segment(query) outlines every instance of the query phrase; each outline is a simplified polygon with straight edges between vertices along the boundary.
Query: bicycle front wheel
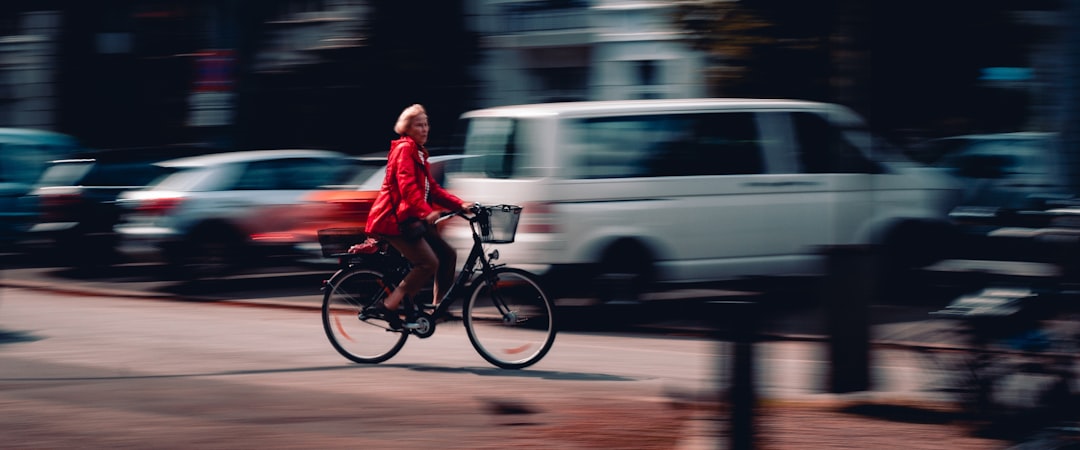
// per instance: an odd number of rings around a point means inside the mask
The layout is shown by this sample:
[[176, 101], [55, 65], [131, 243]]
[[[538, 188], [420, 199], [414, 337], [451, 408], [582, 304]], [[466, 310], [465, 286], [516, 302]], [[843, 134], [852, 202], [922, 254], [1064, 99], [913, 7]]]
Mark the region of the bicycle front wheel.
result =
[[508, 369], [520, 369], [536, 363], [551, 349], [556, 333], [553, 304], [543, 291], [533, 275], [520, 269], [502, 267], [494, 270], [490, 278], [482, 277], [463, 308], [464, 324], [471, 343], [484, 359], [498, 367]]
[[377, 363], [385, 361], [399, 352], [407, 340], [408, 333], [390, 331], [388, 323], [384, 320], [368, 318], [362, 314], [365, 308], [381, 300], [394, 288], [379, 272], [370, 269], [352, 268], [333, 278], [326, 288], [323, 301], [322, 316], [324, 329], [333, 347], [342, 355], [348, 359], [359, 363]]

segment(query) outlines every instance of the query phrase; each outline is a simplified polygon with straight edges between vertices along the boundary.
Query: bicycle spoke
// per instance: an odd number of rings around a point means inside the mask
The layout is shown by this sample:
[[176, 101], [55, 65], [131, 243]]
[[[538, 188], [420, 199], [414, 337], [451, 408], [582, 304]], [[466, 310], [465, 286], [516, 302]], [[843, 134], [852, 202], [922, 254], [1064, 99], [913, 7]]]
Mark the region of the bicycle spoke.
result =
[[539, 361], [550, 348], [555, 336], [552, 304], [537, 283], [527, 272], [508, 268], [499, 268], [491, 279], [496, 281], [486, 281], [477, 287], [464, 310], [465, 326], [471, 342], [482, 357], [498, 367], [516, 369], [526, 367]]
[[380, 300], [387, 293], [387, 286], [380, 273], [363, 269], [348, 269], [345, 273], [338, 277], [328, 286], [324, 297], [322, 313], [324, 329], [332, 345], [340, 354], [353, 361], [363, 363], [376, 363], [384, 361], [395, 355], [405, 343], [408, 334], [399, 332], [390, 332], [386, 320], [364, 318], [363, 314], [364, 309]]

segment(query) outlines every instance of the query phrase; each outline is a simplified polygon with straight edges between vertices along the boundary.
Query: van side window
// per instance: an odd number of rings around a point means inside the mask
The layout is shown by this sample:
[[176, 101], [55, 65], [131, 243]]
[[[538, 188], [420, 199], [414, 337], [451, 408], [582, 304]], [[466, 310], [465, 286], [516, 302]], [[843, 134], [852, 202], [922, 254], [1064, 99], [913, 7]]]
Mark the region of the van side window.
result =
[[847, 140], [839, 129], [831, 124], [823, 117], [814, 113], [797, 112], [792, 114], [792, 118], [797, 136], [799, 159], [804, 173], [878, 173], [882, 170], [878, 165], [861, 153], [858, 148]]
[[747, 174], [761, 173], [763, 168], [761, 147], [753, 115], [749, 113], [713, 113], [709, 114], [673, 114], [587, 119], [571, 124], [572, 142], [580, 143], [576, 152], [580, 159], [574, 166], [578, 171], [576, 178], [607, 178]]
[[697, 116], [696, 131], [695, 156], [690, 165], [698, 167], [683, 169], [697, 171], [690, 174], [715, 175], [758, 174], [765, 172], [761, 141], [753, 113], [718, 113]]

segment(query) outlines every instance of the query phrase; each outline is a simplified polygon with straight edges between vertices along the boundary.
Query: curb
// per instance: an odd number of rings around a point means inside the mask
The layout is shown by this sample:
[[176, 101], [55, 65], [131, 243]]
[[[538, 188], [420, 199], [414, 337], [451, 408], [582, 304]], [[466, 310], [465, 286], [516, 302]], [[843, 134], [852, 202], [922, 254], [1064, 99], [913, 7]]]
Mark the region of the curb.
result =
[[[119, 289], [112, 289], [62, 281], [53, 282], [0, 279], [0, 287], [26, 289], [70, 295], [94, 297], [94, 296], [193, 303], [197, 302], [220, 305], [246, 307], [257, 307], [309, 311], [321, 311], [321, 303], [258, 299], [235, 299], [223, 300], [215, 298], [158, 292], [154, 293]], [[824, 335], [771, 332], [762, 332], [757, 335], [757, 342], [773, 342], [777, 341], [792, 342], [827, 343], [829, 338]], [[923, 350], [933, 348], [940, 349], [945, 348], [923, 342], [894, 340], [879, 340], [869, 342], [872, 348], [889, 348], [907, 350]], [[691, 331], [699, 333], [712, 333], [710, 329], [702, 328], [649, 326], [648, 329], [675, 331]], [[950, 350], [964, 350], [957, 347], [949, 347]]]

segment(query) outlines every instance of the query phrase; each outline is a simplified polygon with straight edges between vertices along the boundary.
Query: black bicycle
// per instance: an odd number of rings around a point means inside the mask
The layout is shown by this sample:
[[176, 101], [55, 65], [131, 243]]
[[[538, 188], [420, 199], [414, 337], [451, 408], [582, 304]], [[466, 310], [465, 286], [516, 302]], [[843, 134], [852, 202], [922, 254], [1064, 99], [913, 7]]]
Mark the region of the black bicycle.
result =
[[1073, 411], [1077, 356], [1080, 352], [1080, 332], [1073, 302], [1076, 298], [1052, 290], [1040, 291], [1028, 287], [986, 287], [980, 292], [964, 295], [952, 301], [946, 308], [931, 313], [932, 320], [912, 328], [918, 331], [897, 336], [907, 348], [923, 356], [935, 373], [931, 387], [953, 394], [959, 405], [969, 412], [983, 417], [1010, 416], [1015, 412], [1052, 411]]
[[[507, 369], [520, 369], [536, 363], [550, 350], [556, 335], [553, 303], [545, 293], [535, 275], [527, 271], [492, 263], [499, 258], [497, 249], [485, 254], [483, 245], [513, 242], [522, 208], [510, 205], [483, 206], [478, 204], [466, 212], [450, 213], [439, 221], [458, 216], [468, 220], [472, 232], [473, 246], [456, 281], [434, 308], [417, 304], [410, 299], [403, 302], [404, 330], [392, 330], [386, 320], [369, 313], [371, 307], [393, 291], [411, 268], [409, 262], [386, 241], [363, 234], [359, 229], [329, 229], [318, 232], [324, 255], [339, 258], [341, 267], [324, 284], [322, 319], [325, 331], [333, 347], [347, 359], [360, 363], [378, 363], [388, 360], [400, 351], [410, 335], [426, 338], [434, 334], [437, 323], [460, 318], [463, 322], [471, 344], [484, 359], [496, 366]], [[366, 253], [345, 253], [346, 246], [363, 241]], [[462, 298], [464, 302], [460, 309], [454, 306]]]

